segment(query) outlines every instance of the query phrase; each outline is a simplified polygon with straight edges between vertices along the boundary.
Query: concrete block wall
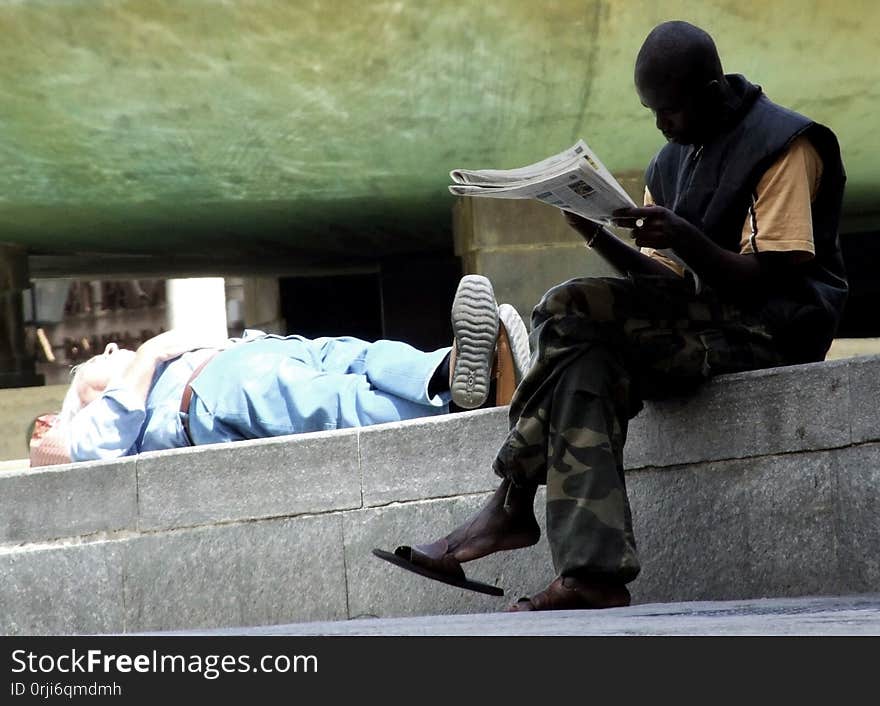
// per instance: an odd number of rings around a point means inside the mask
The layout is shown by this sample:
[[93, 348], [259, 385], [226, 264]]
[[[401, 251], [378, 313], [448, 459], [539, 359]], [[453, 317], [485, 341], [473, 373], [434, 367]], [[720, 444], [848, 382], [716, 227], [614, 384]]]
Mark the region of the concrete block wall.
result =
[[[528, 550], [502, 553], [467, 565], [468, 575], [505, 587], [505, 598], [492, 598], [428, 581], [377, 560], [369, 550], [429, 540], [453, 527], [481, 505], [497, 483], [489, 465], [507, 426], [505, 407], [376, 427], [151, 453], [123, 460], [0, 473], [0, 631], [4, 634], [116, 633], [409, 615], [496, 611], [515, 598], [542, 588], [553, 575], [546, 539]], [[625, 459], [643, 571], [631, 587], [636, 602], [875, 592], [880, 590], [880, 437], [880, 356], [739, 374], [715, 379], [690, 399], [650, 403], [632, 423]], [[540, 519], [543, 493], [535, 505]]]

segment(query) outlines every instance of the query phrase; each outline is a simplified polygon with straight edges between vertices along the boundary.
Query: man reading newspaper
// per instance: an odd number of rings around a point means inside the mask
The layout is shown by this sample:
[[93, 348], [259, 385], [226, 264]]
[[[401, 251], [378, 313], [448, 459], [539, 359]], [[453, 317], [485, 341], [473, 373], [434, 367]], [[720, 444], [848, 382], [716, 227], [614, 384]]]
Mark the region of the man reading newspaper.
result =
[[[538, 484], [546, 484], [547, 531], [556, 575], [546, 588], [509, 606], [514, 611], [625, 606], [631, 601], [627, 586], [640, 571], [622, 462], [628, 420], [638, 412], [644, 399], [685, 392], [711, 375], [823, 359], [834, 333], [848, 292], [837, 233], [845, 177], [837, 141], [831, 130], [775, 104], [742, 75], [724, 75], [713, 40], [702, 30], [681, 21], [659, 24], [646, 38], [635, 63], [635, 85], [642, 103], [654, 113], [657, 127], [669, 141], [649, 163], [644, 207], [627, 206], [614, 213], [615, 223], [632, 229], [638, 252], [592, 220], [567, 211], [567, 220], [591, 247], [621, 272], [624, 277], [574, 279], [549, 290], [532, 315], [533, 365], [518, 387], [510, 406], [510, 431], [494, 462], [494, 471], [504, 480], [484, 508], [443, 538], [429, 544], [398, 548], [393, 556], [398, 565], [438, 580], [495, 594], [500, 589], [466, 578], [461, 564], [498, 551], [531, 546], [540, 537], [532, 506]], [[690, 272], [657, 251], [673, 250]], [[694, 275], [703, 283], [697, 292]]]

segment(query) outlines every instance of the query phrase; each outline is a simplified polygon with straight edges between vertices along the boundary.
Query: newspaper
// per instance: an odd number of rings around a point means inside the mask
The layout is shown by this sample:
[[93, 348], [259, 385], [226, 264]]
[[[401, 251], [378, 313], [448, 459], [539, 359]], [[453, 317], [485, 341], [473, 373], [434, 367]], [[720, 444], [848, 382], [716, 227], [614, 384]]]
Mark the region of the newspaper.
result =
[[535, 199], [577, 214], [603, 225], [611, 225], [611, 215], [615, 209], [637, 206], [583, 140], [579, 140], [575, 145], [560, 153], [528, 166], [506, 170], [477, 170], [455, 169], [449, 173], [453, 183], [448, 189], [455, 195], [513, 199]]
[[[578, 140], [572, 147], [533, 164], [508, 170], [487, 169], [483, 170], [453, 169], [449, 174], [453, 184], [448, 187], [452, 194], [462, 196], [511, 199], [534, 199], [577, 214], [601, 225], [612, 225], [612, 213], [618, 209], [637, 206], [609, 171], [583, 140]], [[658, 251], [684, 268], [689, 269], [673, 251], [667, 249]]]

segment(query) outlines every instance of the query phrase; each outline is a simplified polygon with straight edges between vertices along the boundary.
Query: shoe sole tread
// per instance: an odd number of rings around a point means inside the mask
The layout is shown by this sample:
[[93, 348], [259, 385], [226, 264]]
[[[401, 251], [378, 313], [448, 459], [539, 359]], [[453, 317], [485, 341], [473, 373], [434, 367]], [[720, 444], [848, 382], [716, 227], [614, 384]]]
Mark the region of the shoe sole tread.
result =
[[491, 379], [491, 371], [499, 325], [498, 311], [491, 282], [485, 277], [478, 275], [466, 275], [460, 282], [452, 305], [452, 326], [455, 339], [456, 353], [450, 388], [452, 398], [456, 405], [465, 409], [473, 409], [482, 405], [488, 396]]

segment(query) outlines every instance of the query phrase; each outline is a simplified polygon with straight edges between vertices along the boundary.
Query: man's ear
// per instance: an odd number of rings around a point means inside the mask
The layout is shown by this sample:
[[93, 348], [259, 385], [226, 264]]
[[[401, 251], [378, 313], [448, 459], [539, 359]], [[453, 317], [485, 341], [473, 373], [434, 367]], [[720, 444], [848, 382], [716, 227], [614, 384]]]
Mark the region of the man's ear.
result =
[[713, 79], [704, 85], [702, 92], [703, 101], [710, 105], [719, 105], [723, 100], [723, 93], [721, 84], [719, 80]]

